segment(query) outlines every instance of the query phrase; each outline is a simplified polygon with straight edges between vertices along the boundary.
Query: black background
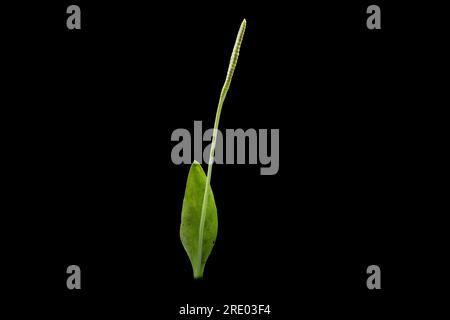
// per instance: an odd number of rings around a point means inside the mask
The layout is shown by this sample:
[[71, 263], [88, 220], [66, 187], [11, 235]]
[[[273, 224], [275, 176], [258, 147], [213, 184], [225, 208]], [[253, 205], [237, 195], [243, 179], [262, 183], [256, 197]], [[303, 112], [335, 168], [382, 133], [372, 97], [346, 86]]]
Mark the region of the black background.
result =
[[[151, 4], [74, 1], [82, 10], [82, 30], [66, 30], [67, 2], [25, 5], [11, 9], [14, 19], [8, 26], [6, 51], [8, 108], [4, 110], [5, 145], [11, 148], [8, 155], [7, 216], [7, 254], [8, 279], [15, 289], [9, 297], [34, 300], [32, 310], [41, 310], [58, 317], [94, 315], [160, 316], [177, 319], [178, 308], [185, 305], [270, 304], [274, 320], [313, 312], [315, 316], [345, 315], [352, 318], [376, 318], [389, 312], [400, 316], [423, 293], [422, 286], [434, 282], [424, 273], [423, 260], [432, 264], [436, 256], [428, 243], [439, 243], [441, 234], [423, 236], [429, 228], [422, 216], [430, 204], [423, 191], [428, 170], [421, 170], [428, 144], [429, 106], [435, 105], [440, 87], [426, 88], [440, 71], [439, 58], [444, 57], [436, 8], [375, 2], [382, 10], [382, 30], [366, 30], [366, 9], [372, 2], [339, 2], [291, 5], [279, 3], [245, 5], [219, 4]], [[212, 127], [219, 95], [239, 24], [245, 16], [248, 24], [239, 62], [222, 115], [220, 128], [280, 128], [280, 170], [275, 176], [260, 176], [258, 165], [215, 165], [212, 183], [219, 215], [219, 238], [206, 266], [204, 281], [193, 281], [191, 267], [179, 239], [181, 206], [189, 166], [171, 164], [171, 133], [178, 128], [193, 130], [193, 120], [202, 120], [204, 127]], [[66, 287], [66, 268], [75, 263], [82, 269], [82, 291], [69, 291]], [[382, 291], [368, 291], [366, 268], [373, 263], [382, 269]]]

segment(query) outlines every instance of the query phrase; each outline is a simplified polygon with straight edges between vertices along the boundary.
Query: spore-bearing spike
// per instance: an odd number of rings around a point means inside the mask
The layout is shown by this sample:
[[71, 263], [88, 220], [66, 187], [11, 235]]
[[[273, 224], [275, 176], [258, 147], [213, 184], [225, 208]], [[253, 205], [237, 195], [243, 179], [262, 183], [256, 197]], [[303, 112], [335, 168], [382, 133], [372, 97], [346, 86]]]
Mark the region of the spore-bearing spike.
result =
[[244, 35], [246, 27], [246, 20], [244, 19], [241, 24], [236, 40], [231, 57], [229, 66], [224, 86], [224, 91], [227, 91], [230, 85], [238, 59], [241, 45]]

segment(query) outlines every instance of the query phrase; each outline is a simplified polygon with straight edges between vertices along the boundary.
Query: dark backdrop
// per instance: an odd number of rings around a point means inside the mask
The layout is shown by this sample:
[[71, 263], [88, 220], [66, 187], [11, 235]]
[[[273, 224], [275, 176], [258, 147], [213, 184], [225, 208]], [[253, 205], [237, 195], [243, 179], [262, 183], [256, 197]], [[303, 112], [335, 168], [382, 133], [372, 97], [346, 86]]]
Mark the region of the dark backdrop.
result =
[[[420, 267], [419, 252], [432, 262], [435, 256], [424, 246], [419, 225], [428, 226], [424, 221], [423, 172], [419, 169], [424, 147], [423, 134], [428, 121], [423, 105], [433, 105], [433, 95], [425, 93], [424, 82], [432, 77], [434, 59], [424, 55], [440, 51], [438, 35], [426, 31], [438, 25], [413, 24], [416, 8], [377, 1], [382, 11], [382, 30], [368, 31], [365, 25], [368, 2], [355, 3], [339, 2], [291, 5], [279, 3], [246, 5], [151, 4], [74, 1], [82, 10], [82, 31], [68, 31], [65, 26], [67, 2], [16, 6], [8, 37], [9, 80], [5, 90], [11, 98], [5, 111], [6, 144], [13, 150], [8, 153], [10, 181], [6, 195], [12, 204], [7, 210], [10, 221], [7, 251], [12, 257], [4, 263], [16, 272], [9, 277], [15, 288], [13, 297], [29, 296], [37, 308], [59, 316], [124, 315], [176, 318], [180, 305], [270, 304], [275, 320], [313, 311], [316, 316], [343, 315], [353, 318], [379, 317], [395, 306], [399, 315], [407, 304], [400, 299], [420, 293], [417, 287], [428, 282], [415, 273]], [[248, 24], [239, 62], [222, 115], [220, 128], [280, 128], [280, 170], [275, 176], [261, 176], [257, 165], [215, 165], [212, 183], [219, 215], [219, 236], [206, 268], [204, 281], [192, 281], [191, 267], [179, 239], [181, 206], [189, 165], [172, 165], [170, 133], [177, 128], [193, 129], [193, 120], [202, 120], [204, 127], [211, 127], [236, 33], [244, 16]], [[82, 269], [82, 290], [77, 292], [66, 290], [66, 267], [77, 263]], [[382, 269], [382, 291], [366, 290], [366, 268], [373, 263]], [[426, 7], [422, 15], [429, 16], [435, 12]]]

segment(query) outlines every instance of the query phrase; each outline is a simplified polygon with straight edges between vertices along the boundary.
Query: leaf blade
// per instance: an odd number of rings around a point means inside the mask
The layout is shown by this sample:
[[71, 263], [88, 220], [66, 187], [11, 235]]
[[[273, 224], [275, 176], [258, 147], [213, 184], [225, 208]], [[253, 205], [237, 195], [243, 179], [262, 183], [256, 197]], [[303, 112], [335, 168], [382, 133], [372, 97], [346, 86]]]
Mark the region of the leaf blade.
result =
[[187, 181], [185, 193], [183, 201], [182, 213], [180, 231], [180, 236], [182, 244], [190, 259], [195, 279], [203, 278], [204, 268], [207, 260], [212, 250], [216, 240], [218, 227], [217, 209], [215, 203], [213, 194], [210, 185], [209, 186], [205, 220], [202, 245], [199, 246], [200, 223], [202, 211], [204, 194], [206, 183], [206, 176], [200, 164], [196, 160], [191, 165]]

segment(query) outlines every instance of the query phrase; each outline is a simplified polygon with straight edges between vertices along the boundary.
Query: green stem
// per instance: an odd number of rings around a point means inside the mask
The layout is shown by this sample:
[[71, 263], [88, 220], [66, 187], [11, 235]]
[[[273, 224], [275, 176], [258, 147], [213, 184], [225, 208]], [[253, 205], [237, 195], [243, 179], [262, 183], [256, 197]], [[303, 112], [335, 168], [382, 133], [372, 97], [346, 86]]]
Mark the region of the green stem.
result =
[[202, 274], [201, 266], [202, 264], [203, 236], [206, 217], [206, 212], [209, 194], [210, 184], [214, 159], [214, 155], [218, 128], [222, 107], [229, 89], [234, 72], [238, 59], [240, 49], [246, 26], [246, 20], [244, 19], [241, 24], [235, 43], [231, 57], [229, 66], [225, 82], [222, 88], [219, 100], [214, 124], [212, 140], [208, 165], [207, 175], [203, 199], [199, 232], [199, 238], [198, 245], [199, 253], [196, 267], [194, 272], [194, 276], [200, 278]]

